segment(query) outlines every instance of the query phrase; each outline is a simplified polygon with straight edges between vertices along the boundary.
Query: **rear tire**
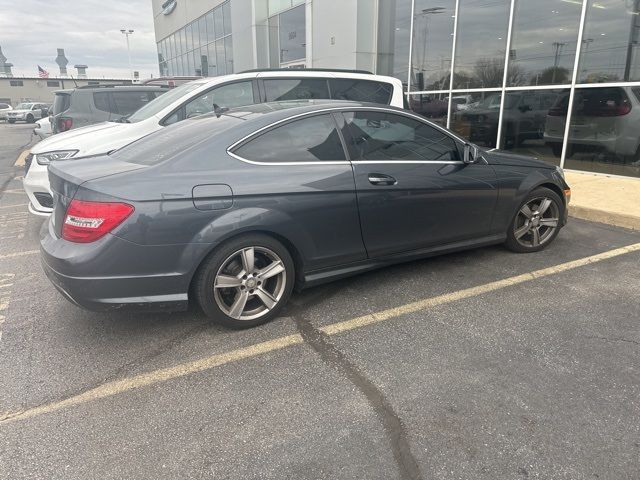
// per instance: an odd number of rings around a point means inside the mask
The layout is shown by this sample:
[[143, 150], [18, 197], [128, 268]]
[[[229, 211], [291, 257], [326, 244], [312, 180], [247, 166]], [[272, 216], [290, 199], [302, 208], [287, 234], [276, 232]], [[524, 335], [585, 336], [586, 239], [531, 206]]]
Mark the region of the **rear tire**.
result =
[[565, 207], [564, 203], [558, 194], [548, 188], [540, 187], [529, 193], [516, 212], [509, 226], [505, 244], [510, 250], [520, 253], [527, 253], [539, 251], [547, 247], [557, 236], [561, 228], [561, 223], [564, 216]]
[[13, 124], [15, 123], [15, 120], [8, 120], [8, 123]]
[[203, 262], [199, 268], [194, 281], [194, 294], [203, 311], [216, 322], [230, 328], [238, 329], [249, 328], [268, 322], [277, 316], [290, 297], [294, 286], [295, 276], [294, 262], [289, 252], [281, 243], [269, 236], [260, 234], [249, 234], [226, 242], [211, 253]]

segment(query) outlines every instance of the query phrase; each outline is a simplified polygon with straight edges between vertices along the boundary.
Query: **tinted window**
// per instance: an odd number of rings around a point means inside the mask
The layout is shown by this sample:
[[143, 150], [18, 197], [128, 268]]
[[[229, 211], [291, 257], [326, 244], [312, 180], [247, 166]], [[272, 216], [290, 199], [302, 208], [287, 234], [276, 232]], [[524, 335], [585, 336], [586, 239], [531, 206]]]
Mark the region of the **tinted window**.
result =
[[393, 90], [393, 86], [387, 83], [352, 79], [330, 79], [329, 83], [331, 90], [331, 95], [333, 99], [338, 99], [342, 100], [368, 102], [384, 104], [389, 104]]
[[378, 112], [362, 111], [364, 112], [349, 112], [344, 114], [351, 137], [348, 147], [352, 160], [459, 160], [456, 143], [450, 136], [436, 128], [419, 121], [400, 115]]
[[118, 92], [114, 91], [112, 94], [112, 98], [114, 105], [114, 113], [122, 115], [128, 115], [136, 111], [156, 97], [155, 92], [136, 92], [132, 91], [124, 92]]
[[109, 96], [108, 92], [99, 92], [93, 94], [94, 101], [95, 107], [99, 110], [107, 112], [111, 112], [111, 108], [109, 102]]
[[326, 80], [322, 79], [271, 79], [264, 81], [267, 101], [295, 100], [300, 99], [317, 99], [315, 98], [325, 99], [329, 98], [329, 94]]
[[7, 104], [1, 103], [0, 104], [0, 109], [5, 109], [9, 107]]
[[53, 110], [54, 115], [62, 112], [68, 109], [70, 105], [70, 95], [64, 94], [58, 94], [54, 96], [54, 101], [52, 110]]
[[273, 129], [251, 140], [237, 149], [235, 153], [241, 157], [252, 161], [269, 162], [307, 162], [345, 160], [346, 159], [335, 124], [330, 115], [318, 115], [294, 121]]
[[214, 106], [231, 108], [234, 107], [248, 105], [254, 103], [252, 81], [245, 81], [224, 85], [209, 91], [191, 101], [185, 105], [185, 117], [189, 118], [214, 111]]

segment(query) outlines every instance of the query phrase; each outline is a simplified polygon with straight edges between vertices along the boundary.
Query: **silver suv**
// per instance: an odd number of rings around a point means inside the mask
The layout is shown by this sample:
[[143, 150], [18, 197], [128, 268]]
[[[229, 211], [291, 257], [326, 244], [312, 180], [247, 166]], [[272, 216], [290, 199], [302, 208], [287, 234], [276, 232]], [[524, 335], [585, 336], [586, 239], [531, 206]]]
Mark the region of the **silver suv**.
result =
[[54, 92], [54, 100], [51, 120], [53, 133], [60, 133], [71, 129], [85, 126], [105, 121], [117, 121], [133, 113], [168, 90], [166, 86], [135, 86], [91, 85], [68, 90], [62, 90]]

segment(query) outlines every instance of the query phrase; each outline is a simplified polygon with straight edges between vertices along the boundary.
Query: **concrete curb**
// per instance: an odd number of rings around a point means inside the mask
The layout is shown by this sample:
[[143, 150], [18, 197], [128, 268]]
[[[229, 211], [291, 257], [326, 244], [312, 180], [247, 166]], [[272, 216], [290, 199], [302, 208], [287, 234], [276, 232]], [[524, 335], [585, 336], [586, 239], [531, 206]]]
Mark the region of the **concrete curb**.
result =
[[640, 230], [640, 217], [636, 216], [623, 214], [600, 210], [592, 208], [570, 205], [569, 208], [569, 215], [576, 218], [603, 223], [635, 230]]

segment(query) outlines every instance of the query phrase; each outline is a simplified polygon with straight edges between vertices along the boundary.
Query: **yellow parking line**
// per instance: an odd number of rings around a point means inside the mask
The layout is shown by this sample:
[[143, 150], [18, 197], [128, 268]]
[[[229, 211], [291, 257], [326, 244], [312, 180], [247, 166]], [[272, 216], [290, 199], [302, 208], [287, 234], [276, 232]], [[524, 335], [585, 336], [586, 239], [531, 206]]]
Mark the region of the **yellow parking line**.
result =
[[[63, 400], [28, 409], [0, 414], [0, 423], [5, 423], [22, 420], [57, 411], [62, 409], [111, 396], [211, 369], [226, 364], [253, 357], [303, 343], [301, 335], [293, 334], [190, 362], [106, 383], [90, 390]], [[630, 253], [640, 251], [640, 243], [635, 244], [546, 268], [451, 293], [434, 297], [322, 327], [320, 330], [329, 335], [333, 335], [389, 320], [424, 309], [479, 295], [556, 274]]]
[[17, 159], [14, 165], [17, 166], [24, 166], [26, 157], [29, 154], [30, 150], [28, 149], [23, 151], [22, 151], [17, 158]]
[[0, 255], [0, 260], [4, 259], [17, 257], [22, 256], [35, 254], [39, 253], [39, 250], [32, 250], [28, 251], [25, 251], [13, 253], [2, 255]]
[[0, 209], [6, 209], [10, 208], [25, 207], [29, 205], [25, 203], [26, 204], [16, 204], [10, 205], [0, 206]]

